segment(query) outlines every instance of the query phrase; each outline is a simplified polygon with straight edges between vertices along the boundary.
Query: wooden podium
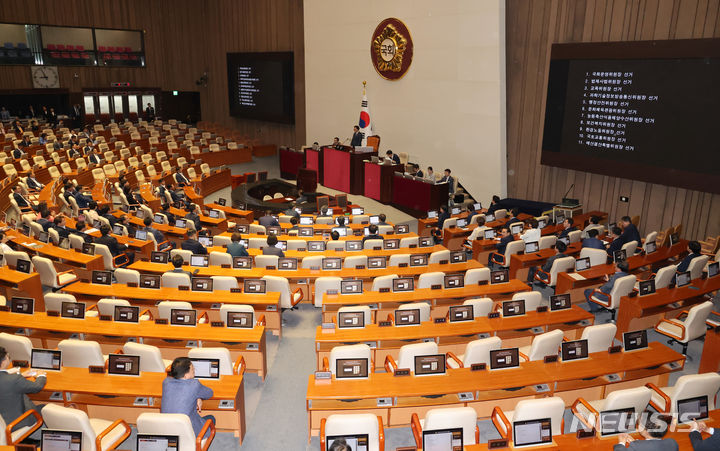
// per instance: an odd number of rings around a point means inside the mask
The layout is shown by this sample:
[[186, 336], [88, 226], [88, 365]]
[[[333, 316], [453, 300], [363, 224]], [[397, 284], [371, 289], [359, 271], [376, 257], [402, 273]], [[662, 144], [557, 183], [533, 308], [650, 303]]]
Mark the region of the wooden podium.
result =
[[373, 163], [369, 161], [364, 161], [364, 195], [370, 198], [386, 204], [392, 202], [393, 192], [393, 177], [395, 172], [403, 172], [403, 165], [388, 165]]
[[347, 193], [363, 195], [364, 173], [363, 161], [377, 155], [377, 152], [356, 152], [350, 147], [346, 146], [341, 150], [325, 146], [322, 149], [323, 172], [321, 176], [322, 184], [327, 187]]

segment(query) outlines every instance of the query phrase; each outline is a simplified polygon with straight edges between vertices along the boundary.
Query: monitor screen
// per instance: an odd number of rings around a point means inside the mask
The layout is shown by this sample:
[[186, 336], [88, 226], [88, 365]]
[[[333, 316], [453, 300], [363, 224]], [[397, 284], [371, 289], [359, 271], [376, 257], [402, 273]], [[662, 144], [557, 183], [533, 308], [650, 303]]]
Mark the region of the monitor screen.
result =
[[344, 237], [348, 235], [347, 234], [348, 229], [345, 227], [334, 227], [333, 226], [332, 231], [337, 232], [340, 237]]
[[507, 349], [490, 350], [490, 369], [503, 369], [517, 367], [519, 366], [519, 348], [505, 348]]
[[715, 263], [710, 263], [708, 266], [708, 277], [713, 277], [717, 275], [720, 271], [720, 262], [713, 262]]
[[437, 211], [430, 211], [427, 213], [427, 217], [430, 219], [438, 218], [437, 217], [438, 215]]
[[438, 354], [434, 355], [430, 355], [414, 356], [414, 372], [416, 376], [445, 374], [446, 368], [445, 354]]
[[94, 284], [107, 285], [111, 285], [112, 279], [112, 274], [110, 271], [106, 271], [92, 270], [91, 281]]
[[16, 271], [24, 273], [29, 274], [31, 270], [31, 263], [29, 260], [21, 259], [17, 259], [16, 262]]
[[48, 243], [49, 239], [49, 237], [48, 232], [43, 231], [42, 233], [41, 231], [37, 237], [37, 240], [44, 243]]
[[395, 325], [397, 326], [420, 325], [420, 309], [405, 309], [403, 310], [399, 309], [394, 311], [395, 321]]
[[534, 253], [539, 251], [539, 242], [535, 241], [531, 242], [529, 242], [525, 243], [525, 247], [524, 251], [526, 254], [529, 253]]
[[551, 418], [544, 418], [546, 419], [519, 421], [513, 422], [513, 440], [514, 446], [526, 446], [552, 442], [552, 435]]
[[564, 222], [565, 216], [562, 214], [557, 214], [555, 218], [556, 225], [557, 224], [561, 224]]
[[511, 224], [510, 229], [511, 227], [511, 233], [514, 234], [520, 234], [523, 230], [524, 225], [520, 222], [516, 222], [516, 223]]
[[485, 215], [486, 223], [487, 223], [491, 222], [495, 220], [495, 218], [494, 214], [487, 214]]
[[253, 312], [228, 311], [226, 317], [226, 326], [230, 328], [254, 328], [253, 319]]
[[570, 297], [570, 294], [562, 294], [558, 295], [550, 295], [550, 310], [553, 311], [568, 309], [570, 309], [572, 305]]
[[462, 218], [458, 218], [460, 219], [457, 219], [456, 224], [457, 227], [463, 228], [468, 224], [467, 219]]
[[589, 257], [585, 257], [583, 258], [578, 258], [575, 262], [575, 270], [578, 271], [582, 271], [590, 268], [590, 261]]
[[645, 248], [646, 254], [650, 254], [655, 252], [657, 248], [657, 246], [656, 242], [652, 241], [654, 242], [649, 242], [645, 244]]
[[139, 287], [144, 288], [155, 289], [159, 289], [161, 284], [161, 275], [155, 275], [141, 274], [139, 281]]
[[244, 293], [266, 294], [266, 281], [261, 279], [246, 279], [244, 282]]
[[478, 212], [482, 209], [482, 204], [479, 202], [477, 202], [473, 204], [473, 206], [475, 211]]
[[690, 284], [691, 280], [691, 274], [688, 270], [687, 272], [679, 273], [676, 276], [676, 286], [678, 287], [682, 287], [687, 285]]
[[186, 228], [186, 220], [184, 219], [176, 219], [175, 226], [175, 227], [180, 228]]
[[450, 274], [444, 276], [444, 288], [447, 289], [456, 288], [460, 288], [464, 287], [464, 274]]
[[16, 297], [12, 297], [10, 307], [11, 312], [15, 313], [28, 314], [32, 315], [34, 312], [34, 298]]
[[298, 230], [298, 236], [307, 237], [312, 237], [314, 232], [313, 228], [309, 227], [299, 227]]
[[412, 267], [421, 266], [427, 266], [428, 264], [428, 255], [426, 254], [411, 254], [409, 260], [409, 266], [414, 266]]
[[248, 233], [249, 231], [249, 225], [245, 224], [237, 224], [236, 227], [236, 231], [239, 233]]
[[213, 238], [211, 237], [205, 236], [201, 236], [197, 238], [200, 243], [201, 244], [206, 247], [211, 247], [213, 244]]
[[253, 265], [253, 258], [249, 256], [240, 256], [236, 257], [233, 257], [233, 268], [238, 269], [252, 269]]
[[467, 254], [463, 251], [453, 251], [450, 256], [450, 260], [452, 263], [456, 263], [467, 262]]
[[308, 241], [307, 244], [308, 248], [307, 246], [308, 251], [313, 252], [321, 252], [325, 250], [325, 242], [323, 241]]
[[588, 339], [582, 339], [580, 340], [562, 342], [561, 348], [562, 361], [579, 360], [588, 358]]
[[109, 354], [108, 359], [108, 374], [139, 376], [140, 374], [140, 356], [121, 354]]
[[338, 313], [338, 328], [361, 328], [365, 327], [365, 316], [364, 312], [360, 311], [353, 312], [351, 311], [343, 311]]
[[539, 219], [541, 220], [538, 220], [538, 228], [541, 229], [545, 228], [547, 225], [547, 220], [543, 219]]
[[474, 310], [472, 305], [458, 305], [454, 306], [449, 306], [449, 318], [450, 322], [470, 321], [474, 319]]
[[209, 277], [193, 277], [191, 281], [191, 287], [192, 291], [213, 292], [213, 279]]
[[397, 278], [392, 280], [392, 288], [393, 292], [405, 292], [414, 290], [414, 279], [411, 277], [406, 277], [404, 278]]
[[707, 419], [708, 417], [708, 396], [706, 395], [696, 397], [678, 400], [677, 403], [677, 410], [679, 422], [684, 423], [691, 421]]
[[363, 249], [363, 244], [361, 240], [349, 240], [345, 242], [345, 246], [347, 251], [359, 251]]
[[212, 358], [190, 358], [193, 365], [196, 379], [220, 379], [220, 359]]
[[503, 317], [519, 316], [525, 314], [525, 299], [519, 299], [515, 300], [504, 301], [502, 304]]
[[94, 255], [95, 253], [95, 248], [94, 244], [88, 243], [83, 243], [82, 246], [82, 253], [89, 255]]
[[217, 200], [217, 204], [221, 206], [226, 206], [226, 204], [227, 200], [224, 198], [220, 198]]
[[399, 224], [395, 226], [395, 233], [398, 234], [405, 234], [409, 233], [409, 225], [405, 224]]
[[169, 260], [169, 254], [168, 252], [158, 251], [151, 251], [151, 262], [158, 263], [167, 264]]
[[24, 236], [30, 237], [31, 230], [29, 225], [23, 223], [21, 226], [20, 230], [21, 234], [26, 235]]
[[509, 281], [509, 271], [506, 269], [503, 270], [491, 271], [491, 279], [490, 277], [491, 284], [504, 283], [505, 283]]
[[422, 443], [423, 444], [422, 451], [463, 451], [463, 432], [462, 428], [454, 428], [450, 429], [428, 430], [423, 430]]
[[155, 214], [153, 218], [153, 222], [160, 224], [163, 224], [165, 221], [165, 219], [163, 215], [159, 214]]
[[58, 371], [61, 369], [61, 351], [57, 350], [41, 349], [37, 349], [33, 348], [31, 352], [31, 361], [30, 365], [32, 369], [36, 369]]
[[648, 348], [648, 344], [647, 331], [645, 330], [636, 331], [628, 332], [623, 333], [623, 342], [625, 351], [631, 351]]
[[398, 239], [385, 239], [383, 242], [383, 248], [386, 249], [398, 249], [399, 247], [400, 240]]
[[369, 217], [369, 220], [370, 224], [379, 224], [380, 220], [378, 215], [373, 215]]
[[326, 436], [326, 442], [330, 448], [334, 442], [340, 440], [344, 440], [348, 447], [354, 451], [369, 451], [369, 441], [368, 434], [357, 434], [355, 435], [333, 436]]
[[600, 422], [601, 436], [608, 436], [623, 433], [632, 433], [635, 429], [636, 420], [635, 409], [632, 407], [620, 409], [600, 411]]
[[386, 257], [382, 256], [372, 256], [368, 257], [368, 268], [378, 269], [385, 268], [387, 263]]
[[434, 245], [433, 240], [431, 237], [420, 237], [418, 241], [419, 245], [419, 247], [431, 247]]
[[357, 358], [355, 359], [336, 359], [336, 371], [335, 373], [336, 379], [368, 378], [368, 358]]
[[616, 251], [615, 251], [613, 256], [615, 264], [616, 263], [627, 260], [627, 258], [626, 249], [621, 249]]
[[147, 231], [143, 230], [136, 230], [135, 234], [135, 238], [143, 241], [147, 240]]
[[179, 451], [179, 436], [175, 435], [161, 435], [137, 434], [136, 447], [136, 451]]
[[190, 260], [190, 266], [199, 267], [207, 267], [209, 263], [209, 257], [208, 255], [198, 254], [192, 254]]
[[360, 207], [353, 207], [351, 210], [351, 214], [354, 215], [363, 215], [364, 213], [364, 208]]
[[281, 227], [277, 226], [267, 226], [266, 229], [268, 235], [280, 235], [281, 233]]
[[85, 304], [76, 302], [61, 302], [61, 317], [66, 318], [79, 319], [83, 319], [85, 316]]
[[313, 217], [309, 216], [301, 216], [299, 220], [299, 224], [302, 225], [312, 225], [314, 224], [314, 220]]
[[341, 280], [341, 294], [363, 294], [363, 280]]
[[493, 240], [495, 237], [495, 231], [494, 229], [488, 228], [487, 230], [486, 228], [483, 235], [485, 240]]
[[654, 278], [649, 280], [639, 282], [639, 296], [643, 296], [655, 293], [656, 289], [655, 286], [655, 282]]
[[41, 432], [41, 449], [44, 451], [80, 451], [83, 449], [82, 442], [82, 431], [55, 430], [47, 429], [43, 429]]
[[283, 270], [296, 270], [298, 266], [298, 262], [297, 258], [281, 257], [278, 260], [278, 269]]
[[209, 217], [215, 219], [221, 218], [220, 217], [220, 213], [218, 210], [214, 210], [214, 209], [209, 211]]
[[135, 306], [125, 306], [117, 305], [114, 309], [114, 315], [113, 319], [117, 322], [126, 322], [135, 323], [139, 322], [139, 307]]
[[145, 211], [140, 209], [137, 209], [135, 213], [137, 218], [143, 220], [145, 216]]
[[322, 270], [340, 270], [342, 267], [342, 259], [338, 257], [328, 257], [322, 259]]
[[171, 309], [170, 322], [171, 325], [189, 326], [196, 326], [196, 316], [197, 312], [193, 309]]

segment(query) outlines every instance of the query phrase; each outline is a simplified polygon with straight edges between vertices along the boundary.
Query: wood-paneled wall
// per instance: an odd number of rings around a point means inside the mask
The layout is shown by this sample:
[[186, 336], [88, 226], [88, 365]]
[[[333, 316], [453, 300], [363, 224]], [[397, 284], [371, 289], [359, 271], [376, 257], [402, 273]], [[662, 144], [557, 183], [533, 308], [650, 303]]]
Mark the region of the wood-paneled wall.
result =
[[[507, 78], [508, 196], [553, 202], [558, 201], [574, 182], [575, 188], [570, 197], [579, 198], [587, 210], [607, 210], [613, 219], [625, 215], [641, 215], [640, 230], [644, 233], [683, 223], [684, 237], [694, 239], [720, 235], [720, 195], [540, 165], [541, 144], [551, 43], [655, 40], [720, 37], [720, 0], [507, 0], [506, 11]], [[629, 203], [619, 202], [621, 195], [629, 196]]]
[[[303, 0], [217, 0], [209, 1], [187, 0], [67, 0], [59, 2], [40, 0], [24, 0], [0, 8], [0, 22], [33, 23], [73, 26], [87, 26], [144, 30], [147, 68], [59, 67], [60, 86], [78, 94], [83, 88], [108, 88], [113, 81], [126, 81], [137, 87], [158, 87], [164, 90], [200, 91], [203, 119], [234, 127], [267, 143], [282, 145], [305, 144]], [[228, 112], [226, 53], [241, 51], [295, 51], [295, 97], [296, 125], [288, 125], [231, 118]], [[0, 66], [0, 89], [32, 89], [32, 83], [28, 66]], [[209, 75], [208, 87], [198, 87], [195, 82], [206, 70]]]

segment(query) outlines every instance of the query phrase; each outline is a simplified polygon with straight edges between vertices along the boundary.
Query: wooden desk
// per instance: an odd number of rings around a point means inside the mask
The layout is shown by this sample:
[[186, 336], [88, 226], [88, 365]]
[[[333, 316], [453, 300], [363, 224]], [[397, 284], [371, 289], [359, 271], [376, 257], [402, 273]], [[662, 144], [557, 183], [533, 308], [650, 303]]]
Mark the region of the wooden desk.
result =
[[[453, 249], [460, 248], [464, 239], [470, 235], [474, 229], [479, 226], [476, 224], [470, 224], [465, 227], [455, 227], [443, 229], [443, 244], [450, 249], [451, 244]], [[485, 227], [494, 228], [499, 228], [508, 223], [510, 216], [504, 218], [486, 223]], [[518, 219], [522, 221], [532, 218], [532, 216], [522, 213], [518, 215]], [[464, 213], [466, 218], [468, 213]]]
[[92, 256], [78, 252], [71, 249], [66, 250], [48, 243], [44, 243], [34, 239], [25, 236], [14, 230], [9, 230], [5, 233], [10, 237], [10, 240], [18, 246], [21, 251], [28, 252], [30, 256], [37, 253], [54, 261], [57, 269], [62, 270], [72, 269], [77, 270], [85, 270], [78, 275], [87, 274], [93, 270], [104, 270], [104, 262], [102, 256], [98, 255]]
[[[509, 269], [509, 277], [523, 280], [527, 280], [528, 270], [532, 266], [540, 267], [545, 263], [547, 259], [556, 254], [556, 249], [542, 249], [537, 252], [528, 254], [515, 254], [511, 255]], [[570, 244], [564, 254], [567, 256], [574, 256], [580, 253], [582, 247], [582, 243], [578, 242]]]
[[404, 165], [400, 164], [396, 165], [389, 165], [374, 163], [366, 160], [364, 163], [364, 195], [369, 198], [380, 201], [382, 203], [387, 204], [392, 201], [393, 186], [394, 172], [404, 173], [405, 169]]
[[[439, 352], [445, 353], [450, 351], [458, 355], [463, 354], [467, 344], [480, 336], [499, 336], [503, 341], [503, 348], [529, 345], [534, 335], [555, 329], [563, 330], [567, 339], [579, 338], [582, 329], [594, 322], [594, 316], [578, 306], [566, 310], [540, 313], [533, 311], [522, 316], [503, 318], [476, 318], [472, 321], [436, 324], [432, 321], [426, 322], [418, 326], [398, 327], [379, 327], [375, 324], [367, 325], [363, 328], [323, 329], [317, 326], [315, 340], [318, 371], [322, 369], [323, 358], [328, 357], [333, 347], [342, 345], [364, 343], [370, 345], [376, 370], [383, 368], [386, 355], [392, 355], [397, 361], [399, 348], [410, 343], [420, 343], [432, 338], [439, 345]], [[543, 330], [532, 330], [539, 327]]]
[[437, 210], [442, 204], [446, 204], [448, 200], [448, 186], [445, 184], [435, 184], [407, 178], [398, 175], [394, 175], [393, 182], [393, 190], [392, 205], [416, 217], [421, 217], [426, 215], [428, 211]]
[[[97, 317], [89, 317], [79, 320], [47, 316], [45, 312], [36, 313], [31, 317], [21, 314], [0, 311], [0, 327], [8, 329], [7, 333], [14, 333], [19, 329], [27, 328], [31, 319], [32, 329], [27, 329], [28, 336], [38, 348], [54, 349], [59, 341], [68, 338], [73, 334], [83, 334], [85, 340], [98, 341], [103, 348], [103, 353], [112, 353], [131, 338], [139, 342], [158, 346], [162, 350], [163, 358], [170, 359], [187, 355], [188, 348], [187, 341], [196, 341], [198, 347], [224, 347], [230, 349], [233, 361], [242, 355], [245, 360], [247, 370], [258, 374], [264, 380], [267, 373], [265, 327], [260, 325], [250, 329], [242, 329], [222, 327], [213, 327], [209, 324], [199, 324], [194, 327], [187, 327], [155, 324], [154, 321], [142, 321], [138, 323], [129, 323], [109, 321], [102, 321]], [[255, 349], [247, 349], [248, 344], [252, 344]], [[174, 344], [167, 340], [182, 341]]]
[[222, 206], [216, 203], [209, 203], [204, 205], [210, 209], [214, 209], [223, 211], [227, 217], [228, 217], [240, 220], [241, 221], [236, 220], [232, 222], [236, 222], [248, 224], [253, 222], [254, 213], [250, 210], [241, 210], [226, 206]]
[[716, 372], [720, 371], [720, 329], [714, 328], [706, 332], [704, 345], [699, 368], [698, 370], [698, 374], [709, 372]]
[[[227, 219], [221, 218], [212, 218], [208, 216], [202, 215], [200, 217], [201, 224], [208, 228], [213, 235], [219, 234], [227, 231]], [[168, 211], [174, 215], [178, 218], [184, 218], [187, 213], [187, 211], [174, 207], [170, 207]]]
[[[35, 272], [28, 274], [13, 270], [6, 266], [0, 267], [0, 285], [4, 291], [3, 293], [7, 301], [8, 307], [12, 296], [30, 297], [34, 299], [34, 309], [37, 311], [44, 311], [44, 299], [41, 281], [39, 273]], [[23, 319], [27, 320], [27, 316], [23, 315]]]
[[[380, 416], [387, 427], [409, 426], [412, 412], [422, 417], [429, 408], [470, 406], [475, 409], [480, 419], [489, 417], [494, 407], [499, 406], [505, 410], [512, 410], [520, 399], [561, 396], [569, 407], [580, 396], [586, 399], [602, 399], [613, 391], [642, 385], [649, 382], [661, 386], [667, 382], [669, 373], [673, 371], [668, 364], [675, 362], [679, 371], [684, 365], [685, 357], [660, 343], [652, 342], [646, 350], [612, 354], [601, 352], [591, 354], [589, 359], [573, 362], [558, 362], [546, 364], [542, 361], [523, 362], [518, 369], [472, 371], [468, 368], [451, 369], [444, 375], [420, 377], [410, 376], [395, 376], [390, 373], [374, 373], [364, 380], [314, 380], [314, 375], [309, 375], [307, 390], [308, 429], [310, 435], [318, 435], [321, 419], [337, 413], [370, 413]], [[466, 392], [473, 393], [473, 401], [460, 401], [457, 394]], [[390, 398], [393, 405], [377, 407], [377, 398]], [[548, 383], [550, 391], [537, 394], [534, 386]], [[604, 376], [617, 373], [620, 377], [619, 382], [609, 382]]]
[[324, 168], [323, 179], [323, 185], [346, 193], [359, 195], [363, 194], [364, 174], [363, 161], [372, 157], [378, 155], [377, 151], [369, 152], [355, 152], [352, 147], [345, 146], [343, 150], [338, 150], [328, 146], [323, 146], [322, 156]]

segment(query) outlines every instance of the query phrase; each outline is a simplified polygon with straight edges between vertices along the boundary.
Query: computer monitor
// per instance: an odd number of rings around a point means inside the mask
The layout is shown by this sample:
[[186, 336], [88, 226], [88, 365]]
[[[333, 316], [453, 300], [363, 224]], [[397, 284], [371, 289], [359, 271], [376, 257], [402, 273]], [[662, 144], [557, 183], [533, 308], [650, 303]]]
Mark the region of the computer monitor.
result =
[[364, 236], [369, 236], [370, 234], [369, 228], [364, 226], [363, 231]]
[[369, 220], [370, 224], [379, 224], [380, 220], [378, 215], [373, 215], [369, 217]]
[[170, 316], [170, 325], [187, 326], [195, 326], [197, 322], [196, 319], [197, 312], [193, 309], [171, 309]]
[[542, 229], [546, 227], [547, 225], [547, 220], [545, 219], [542, 219], [538, 220], [538, 229]]
[[397, 234], [405, 234], [409, 233], [409, 225], [405, 224], [399, 224], [394, 227], [396, 235]]
[[479, 202], [477, 202], [473, 204], [474, 210], [478, 212], [482, 209], [482, 204]]
[[244, 279], [244, 286], [243, 290], [245, 293], [264, 294], [266, 293], [266, 281], [262, 279]]
[[336, 359], [336, 368], [335, 375], [336, 379], [358, 379], [367, 378], [369, 371], [368, 366], [369, 366], [367, 358], [355, 358], [353, 359]]
[[647, 330], [642, 330], [627, 332], [623, 333], [623, 337], [624, 351], [626, 352], [644, 349], [648, 347]]
[[125, 306], [117, 305], [114, 309], [114, 314], [113, 318], [115, 322], [120, 322], [139, 323], [139, 307], [135, 306]]
[[428, 255], [426, 254], [411, 254], [409, 260], [409, 266], [413, 267], [422, 266], [427, 266], [428, 264]]
[[337, 232], [340, 237], [344, 237], [347, 236], [347, 230], [349, 230], [345, 227], [333, 227], [331, 230], [335, 232]]
[[387, 261], [386, 257], [382, 256], [369, 256], [368, 259], [368, 268], [377, 269], [379, 269], [386, 268], [387, 262]]
[[16, 262], [16, 271], [24, 273], [29, 274], [31, 270], [31, 263], [29, 260], [21, 259], [17, 259]]
[[252, 269], [253, 265], [253, 258], [249, 256], [238, 256], [233, 258], [233, 268], [238, 269]]
[[191, 280], [191, 291], [208, 292], [213, 292], [213, 279], [209, 277], [193, 277]]
[[689, 271], [681, 273], [677, 273], [676, 278], [676, 287], [682, 287], [690, 284], [691, 280], [691, 273]]
[[298, 230], [298, 236], [307, 237], [312, 237], [314, 232], [313, 228], [311, 227], [299, 227]]
[[112, 281], [112, 272], [108, 271], [93, 270], [91, 276], [91, 283], [95, 284], [104, 285], [111, 285]]
[[456, 288], [460, 288], [464, 287], [464, 274], [449, 274], [444, 276], [444, 288], [447, 289]]
[[37, 237], [37, 240], [44, 243], [48, 243], [49, 241], [49, 236], [48, 232], [43, 231], [39, 233]]
[[140, 376], [140, 356], [135, 355], [117, 354], [108, 354], [108, 374], [131, 376]]
[[297, 270], [298, 266], [298, 262], [297, 258], [284, 257], [280, 257], [278, 260], [278, 269], [283, 270]]
[[163, 224], [165, 221], [165, 219], [163, 215], [159, 214], [155, 214], [153, 218], [153, 222], [159, 224]]
[[280, 235], [281, 233], [281, 227], [279, 226], [269, 226], [265, 228], [268, 235]]
[[61, 317], [65, 318], [78, 319], [84, 319], [85, 315], [85, 304], [76, 302], [61, 302]]
[[226, 326], [230, 328], [254, 328], [253, 319], [253, 312], [228, 311], [226, 317]]
[[151, 251], [151, 257], [150, 261], [156, 263], [158, 263], [167, 264], [169, 260], [169, 253], [164, 251]]
[[450, 255], [450, 262], [454, 263], [458, 263], [467, 262], [467, 254], [463, 251], [452, 251]]
[[621, 249], [614, 252], [613, 257], [615, 263], [618, 263], [622, 261], [626, 261], [627, 259], [627, 254], [625, 249]]
[[438, 212], [434, 210], [432, 211], [428, 211], [427, 216], [428, 219], [433, 219], [438, 217]]
[[41, 449], [44, 451], [79, 451], [83, 449], [82, 444], [82, 431], [57, 430], [47, 429], [43, 429], [41, 432]]
[[34, 298], [16, 297], [12, 297], [10, 304], [10, 311], [14, 313], [28, 314], [31, 315], [34, 313]]
[[657, 246], [656, 242], [652, 241], [651, 242], [645, 243], [645, 250], [646, 254], [650, 254], [655, 252], [657, 247]]
[[208, 255], [200, 254], [192, 254], [190, 260], [190, 266], [197, 267], [207, 267], [209, 263], [209, 257]]
[[632, 433], [635, 429], [636, 419], [635, 410], [632, 406], [627, 408], [601, 411], [600, 414], [600, 430], [601, 436], [607, 436], [616, 435], [622, 433]]
[[135, 213], [137, 218], [143, 220], [145, 216], [145, 211], [141, 209], [137, 209]]
[[363, 215], [364, 213], [364, 208], [360, 207], [353, 207], [351, 210], [351, 214], [354, 215]]
[[322, 259], [322, 263], [321, 266], [323, 270], [340, 270], [342, 267], [342, 259], [338, 257], [327, 257]]
[[363, 294], [363, 280], [341, 280], [341, 294]]
[[590, 263], [590, 259], [589, 257], [586, 257], [582, 258], [578, 258], [575, 262], [575, 271], [581, 271], [589, 269], [591, 265]]
[[561, 242], [567, 246], [570, 244], [569, 238], [567, 237], [561, 237], [557, 239], [557, 241]]
[[362, 311], [343, 311], [338, 313], [338, 322], [337, 324], [338, 328], [361, 328], [365, 327], [365, 313]]
[[493, 240], [495, 237], [495, 230], [491, 228], [489, 228], [485, 230], [483, 234], [484, 239], [489, 240]]
[[649, 280], [641, 281], [639, 283], [639, 296], [644, 296], [655, 293], [656, 291], [655, 282], [654, 278]]
[[394, 312], [395, 321], [395, 325], [399, 326], [420, 325], [420, 309], [405, 309], [403, 310], [399, 309]]
[[385, 239], [383, 242], [383, 248], [386, 249], [398, 249], [399, 247], [400, 240], [398, 239]]
[[20, 230], [21, 234], [25, 236], [30, 237], [31, 231], [30, 226], [26, 224], [23, 223], [21, 226]]
[[504, 348], [506, 349], [490, 350], [490, 367], [492, 370], [519, 367], [519, 348]]
[[194, 368], [195, 379], [220, 379], [220, 359], [214, 358], [190, 358]]
[[564, 214], [558, 214], [555, 216], [555, 220], [556, 224], [562, 224], [565, 219], [565, 218]]
[[454, 322], [471, 321], [474, 319], [474, 310], [472, 305], [458, 305], [454, 306], [449, 306], [449, 318], [450, 322]]
[[522, 233], [524, 225], [522, 222], [516, 222], [512, 224], [511, 223], [510, 230], [513, 235]]
[[518, 299], [516, 300], [512, 300], [504, 301], [502, 304], [503, 317], [521, 316], [525, 314], [525, 299]]
[[569, 294], [562, 294], [558, 295], [550, 295], [550, 310], [555, 311], [569, 309], [572, 307], [571, 299]]
[[82, 246], [82, 253], [85, 254], [90, 255], [94, 255], [95, 253], [95, 245], [90, 243], [83, 243]]
[[361, 251], [363, 248], [363, 244], [361, 240], [349, 240], [345, 242], [345, 247], [347, 251]]
[[323, 241], [308, 241], [307, 243], [307, 247], [308, 251], [313, 252], [321, 252], [325, 250], [325, 242]]
[[226, 206], [226, 204], [227, 200], [224, 198], [220, 198], [217, 200], [217, 204], [221, 206]]
[[587, 359], [589, 355], [588, 348], [588, 339], [580, 339], [582, 340], [577, 340], [565, 342], [561, 342], [561, 352], [562, 360], [565, 361], [578, 360]]
[[720, 271], [720, 262], [713, 262], [715, 263], [710, 263], [708, 266], [708, 278], [713, 277], [717, 275]]
[[155, 289], [159, 289], [161, 285], [161, 275], [157, 275], [141, 274], [139, 281], [139, 287], [142, 288]]
[[203, 236], [199, 236], [198, 239], [199, 243], [206, 247], [210, 247], [213, 246], [213, 237]]
[[142, 241], [146, 241], [148, 239], [147, 237], [147, 233], [149, 233], [145, 230], [136, 230], [135, 234], [135, 238]]
[[326, 436], [326, 442], [330, 447], [336, 440], [344, 440], [347, 445], [354, 451], [369, 451], [369, 441], [368, 434], [356, 434], [354, 435], [330, 436]]
[[209, 217], [211, 218], [216, 219], [220, 218], [220, 214], [219, 210], [211, 209], [213, 210], [209, 210]]
[[392, 292], [406, 292], [414, 290], [414, 279], [411, 277], [405, 277], [403, 278], [397, 278], [392, 280]]
[[249, 231], [249, 225], [245, 224], [237, 224], [236, 227], [236, 231], [239, 233], [248, 233]]
[[683, 399], [677, 401], [677, 407], [678, 419], [680, 423], [685, 423], [691, 421], [702, 420], [708, 418], [708, 396], [706, 395], [696, 397]]
[[519, 421], [513, 422], [513, 443], [515, 447], [528, 446], [552, 442], [552, 433], [551, 420], [549, 417], [544, 419]]
[[440, 374], [445, 374], [446, 370], [446, 365], [445, 354], [436, 354], [434, 355], [422, 355], [414, 357], [414, 372], [415, 376], [435, 375]]
[[456, 222], [456, 226], [460, 228], [462, 228], [466, 227], [468, 223], [466, 218], [458, 218]]
[[314, 218], [310, 216], [301, 216], [299, 220], [299, 224], [302, 225], [313, 225], [314, 223]]
[[463, 442], [463, 428], [448, 428], [450, 429], [423, 430], [422, 443], [422, 451], [461, 451], [464, 449]]
[[485, 215], [486, 224], [495, 220], [495, 218], [494, 214], [490, 213], [489, 213]]
[[670, 235], [670, 238], [669, 242], [670, 246], [674, 246], [673, 245], [678, 243], [679, 241], [679, 235], [678, 233], [674, 233]]
[[184, 219], [176, 219], [175, 223], [175, 227], [180, 228], [186, 228], [186, 220]]
[[525, 243], [525, 247], [524, 251], [526, 254], [530, 253], [534, 253], [539, 251], [539, 242], [535, 241], [531, 241], [533, 242], [529, 242]]
[[491, 271], [491, 275], [490, 280], [491, 284], [505, 283], [509, 281], [509, 273], [508, 269], [502, 269], [504, 270]]
[[434, 245], [433, 240], [431, 237], [420, 237], [418, 241], [419, 248], [420, 247], [431, 247]]
[[32, 369], [36, 369], [54, 371], [60, 371], [61, 367], [61, 351], [57, 350], [43, 349], [32, 348], [31, 353], [31, 359], [30, 366]]

